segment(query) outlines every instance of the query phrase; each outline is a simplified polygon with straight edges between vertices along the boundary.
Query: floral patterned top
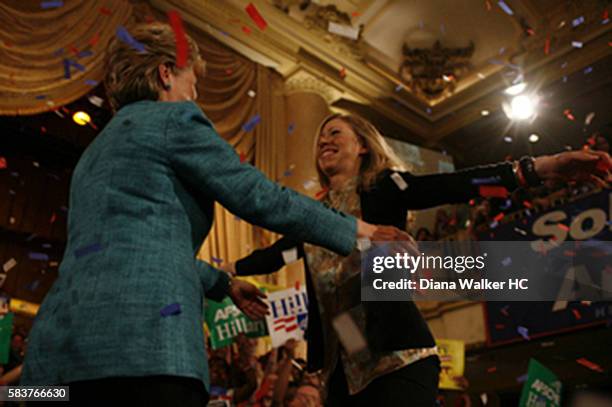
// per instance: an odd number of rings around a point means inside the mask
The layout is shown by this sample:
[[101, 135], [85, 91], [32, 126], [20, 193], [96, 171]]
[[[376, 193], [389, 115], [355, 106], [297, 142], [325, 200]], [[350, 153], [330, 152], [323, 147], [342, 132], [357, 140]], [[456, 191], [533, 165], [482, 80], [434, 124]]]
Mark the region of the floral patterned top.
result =
[[[375, 352], [367, 347], [349, 355], [341, 345], [331, 322], [339, 315], [347, 311], [365, 340], [365, 310], [360, 301], [360, 290], [351, 290], [350, 285], [359, 287], [361, 269], [360, 264], [360, 252], [356, 250], [347, 257], [343, 257], [321, 247], [305, 244], [305, 253], [313, 281], [322, 321], [325, 347], [323, 371], [322, 373], [324, 398], [328, 389], [327, 385], [340, 357], [350, 393], [355, 394], [362, 390], [375, 379], [409, 364], [432, 355], [437, 355], [437, 347], [383, 352]], [[359, 178], [355, 177], [347, 182], [341, 190], [330, 190], [322, 200], [326, 204], [336, 209], [359, 218], [361, 217], [360, 198], [357, 189]]]

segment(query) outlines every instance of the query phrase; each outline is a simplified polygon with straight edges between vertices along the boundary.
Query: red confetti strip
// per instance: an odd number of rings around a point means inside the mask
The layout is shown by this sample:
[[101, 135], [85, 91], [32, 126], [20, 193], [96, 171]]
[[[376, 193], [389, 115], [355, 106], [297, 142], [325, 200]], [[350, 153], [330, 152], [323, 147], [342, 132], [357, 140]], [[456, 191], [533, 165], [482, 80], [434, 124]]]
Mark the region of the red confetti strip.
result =
[[187, 64], [188, 57], [189, 53], [189, 48], [182, 21], [180, 14], [177, 11], [173, 10], [168, 12], [168, 17], [173, 31], [175, 35], [176, 53], [176, 64], [178, 69], [184, 68]]
[[251, 29], [248, 26], [244, 25], [242, 27], [242, 31], [246, 33], [248, 35], [252, 34], [251, 33]]
[[567, 119], [572, 120], [572, 121], [576, 119], [575, 118], [572, 114], [570, 109], [565, 109], [563, 113]]
[[549, 55], [550, 49], [550, 40], [548, 37], [545, 41], [544, 50], [545, 55]]
[[479, 194], [484, 197], [495, 197], [504, 198], [508, 197], [509, 193], [507, 189], [505, 187], [497, 186], [482, 185], [480, 186], [479, 187]]
[[579, 311], [576, 309], [572, 309], [572, 311], [574, 315], [577, 320], [581, 319], [581, 315]]
[[50, 219], [50, 223], [53, 224], [56, 220], [56, 213], [54, 212], [51, 217]]
[[601, 373], [603, 373], [603, 368], [597, 364], [588, 360], [589, 359], [583, 358], [578, 358], [580, 359], [576, 359], [576, 362], [581, 365], [586, 367], [591, 370]]
[[606, 21], [609, 17], [609, 13], [607, 9], [605, 10], [604, 11], [602, 16], [602, 20]]
[[110, 16], [112, 13], [113, 12], [109, 9], [105, 7], [101, 7], [99, 10], [100, 14], [107, 15], [105, 16]]
[[487, 11], [491, 11], [492, 7], [490, 1], [488, 0], [486, 0], [485, 3]]
[[533, 206], [529, 201], [525, 200], [524, 202], [523, 200], [523, 205], [528, 208], [533, 208]]
[[262, 31], [266, 29], [267, 25], [266, 21], [264, 19], [258, 11], [254, 4], [253, 3], [249, 3], [245, 9], [246, 11], [254, 22], [258, 27]]
[[45, 134], [47, 131], [46, 127], [42, 126], [41, 129], [41, 133]]
[[0, 157], [0, 169], [6, 169], [7, 167], [7, 162], [5, 158], [4, 157]]
[[98, 32], [93, 36], [89, 42], [89, 45], [94, 46], [99, 42], [100, 37], [100, 33]]
[[473, 199], [472, 198], [469, 202], [470, 207], [471, 206], [474, 206], [475, 204], [475, 200]]
[[561, 229], [565, 231], [569, 231], [570, 229], [567, 225], [560, 223], [556, 225]]
[[341, 68], [339, 72], [340, 77], [343, 79], [346, 77], [347, 73], [346, 69], [345, 67], [341, 67]]
[[357, 12], [352, 12], [351, 15], [353, 17], [357, 17], [361, 16], [361, 12], [355, 11]]
[[587, 141], [588, 145], [592, 146], [595, 145], [596, 142], [595, 137], [591, 136], [593, 137], [589, 137]]
[[323, 189], [315, 194], [315, 198], [318, 199], [322, 198], [327, 193], [328, 189], [326, 188]]
[[502, 212], [500, 213], [494, 217], [494, 220], [498, 222], [502, 220], [504, 217], [504, 213]]
[[531, 28], [527, 28], [527, 30], [526, 30], [529, 36], [531, 36], [535, 35], [535, 31]]
[[77, 55], [78, 55], [80, 51], [73, 45], [69, 46], [70, 51], [74, 54]]
[[488, 374], [489, 373], [493, 373], [497, 371], [497, 368], [494, 366], [487, 369]]

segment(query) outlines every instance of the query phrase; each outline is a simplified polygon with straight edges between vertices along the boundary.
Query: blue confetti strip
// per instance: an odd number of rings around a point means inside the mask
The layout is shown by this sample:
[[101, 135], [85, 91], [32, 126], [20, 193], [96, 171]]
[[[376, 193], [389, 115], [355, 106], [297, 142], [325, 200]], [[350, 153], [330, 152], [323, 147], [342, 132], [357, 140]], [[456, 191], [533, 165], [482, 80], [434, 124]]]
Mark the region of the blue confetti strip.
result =
[[122, 26], [119, 26], [116, 31], [116, 34], [119, 39], [133, 48], [140, 52], [145, 52], [145, 45], [136, 40], [131, 36], [126, 28]]
[[517, 332], [526, 340], [529, 340], [529, 333], [527, 328], [522, 326], [518, 326], [517, 328]]
[[221, 258], [211, 257], [212, 261], [216, 263], [220, 264], [224, 261]]
[[475, 178], [471, 180], [472, 185], [492, 184], [498, 183], [502, 180], [500, 176], [491, 176], [493, 177], [481, 178]]
[[294, 123], [290, 123], [288, 127], [288, 134], [290, 135], [294, 132], [295, 126], [295, 124]]
[[508, 258], [503, 259], [501, 263], [503, 266], [507, 267], [511, 265], [512, 263], [512, 259], [510, 257], [506, 257]]
[[572, 21], [572, 26], [575, 27], [579, 26], [581, 24], [585, 22], [584, 16], [580, 16]]
[[177, 315], [181, 313], [181, 307], [179, 303], [174, 303], [164, 307], [160, 312], [161, 316], [165, 317], [173, 315]]
[[64, 75], [66, 79], [70, 79], [71, 77], [71, 72], [70, 70], [71, 66], [72, 66], [81, 71], [85, 71], [85, 67], [82, 65], [72, 60], [68, 59], [64, 59], [63, 61], [64, 67], [64, 71], [65, 75]]
[[49, 256], [47, 254], [38, 252], [30, 252], [28, 255], [31, 260], [36, 260], [47, 261], [49, 260]]
[[499, 7], [507, 14], [510, 15], [514, 15], [514, 13], [512, 9], [502, 0], [498, 1], [498, 3]]
[[83, 51], [82, 51], [77, 54], [77, 58], [83, 58], [92, 56], [94, 54], [93, 51], [89, 50], [85, 50]]
[[395, 88], [395, 92], [399, 92], [405, 87], [402, 84], [398, 84]]
[[44, 95], [39, 95], [35, 97], [38, 100], [42, 100], [46, 98], [48, 96]]
[[99, 82], [95, 80], [88, 79], [84, 81], [85, 84], [89, 86], [93, 86], [93, 87], [97, 86]]
[[243, 124], [243, 129], [245, 132], [249, 132], [261, 121], [261, 117], [257, 114], [249, 120], [244, 126]]
[[589, 66], [590, 67], [585, 68], [583, 72], [584, 72], [585, 75], [590, 74], [593, 70], [593, 68]]
[[91, 245], [83, 247], [80, 248], [75, 250], [74, 254], [76, 258], [79, 258], [91, 253], [99, 252], [103, 249], [102, 245], [98, 243], [96, 243]]
[[40, 7], [43, 9], [47, 9], [58, 8], [64, 6], [63, 1], [45, 1], [40, 3]]
[[283, 174], [284, 177], [290, 177], [292, 175], [292, 171], [290, 170], [286, 170]]

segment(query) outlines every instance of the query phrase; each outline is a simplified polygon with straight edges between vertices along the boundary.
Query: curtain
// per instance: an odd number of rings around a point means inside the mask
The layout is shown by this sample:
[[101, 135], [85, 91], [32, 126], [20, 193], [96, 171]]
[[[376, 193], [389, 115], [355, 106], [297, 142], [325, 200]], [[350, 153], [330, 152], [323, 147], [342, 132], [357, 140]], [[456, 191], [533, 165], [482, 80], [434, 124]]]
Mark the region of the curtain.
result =
[[[167, 21], [166, 16], [143, 0], [65, 0], [60, 8], [42, 9], [40, 0], [1, 0], [0, 5], [0, 115], [30, 115], [48, 111], [83, 97], [103, 79], [104, 48], [121, 24], [128, 28], [134, 23], [152, 21]], [[247, 59], [199, 30], [186, 25], [186, 30], [199, 44], [202, 56], [207, 61], [207, 75], [199, 84], [199, 103], [222, 137], [234, 147], [243, 160], [256, 166], [275, 181], [284, 170], [285, 139], [287, 126], [284, 108], [283, 80], [280, 75]], [[199, 257], [214, 264], [220, 264], [215, 260], [233, 261], [255, 249], [274, 241], [274, 235], [239, 219], [217, 204], [213, 229], [199, 252]], [[242, 127], [257, 114], [262, 119], [253, 130], [247, 131]], [[65, 71], [64, 60], [70, 60], [81, 67], [71, 64], [69, 78]], [[268, 282], [275, 282], [274, 278], [267, 278]]]

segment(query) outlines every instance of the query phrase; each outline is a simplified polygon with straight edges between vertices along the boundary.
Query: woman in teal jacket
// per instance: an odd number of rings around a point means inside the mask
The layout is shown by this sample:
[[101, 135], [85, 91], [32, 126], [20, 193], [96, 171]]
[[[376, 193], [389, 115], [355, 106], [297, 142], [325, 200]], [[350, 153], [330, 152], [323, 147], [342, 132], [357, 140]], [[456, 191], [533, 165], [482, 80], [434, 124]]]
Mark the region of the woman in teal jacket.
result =
[[202, 327], [202, 306], [204, 297], [219, 300], [228, 295], [252, 318], [262, 317], [267, 310], [256, 288], [244, 282], [230, 280], [229, 276], [195, 257], [212, 224], [215, 200], [248, 222], [315, 244], [345, 255], [355, 247], [357, 236], [380, 240], [406, 237], [397, 228], [372, 226], [273, 183], [252, 166], [241, 163], [231, 146], [219, 137], [212, 124], [195, 103], [197, 73], [203, 68], [196, 44], [188, 37], [189, 55], [184, 68], [177, 67], [174, 32], [165, 24], [150, 24], [136, 27], [128, 41], [114, 39], [108, 50], [106, 89], [116, 115], [85, 151], [75, 169], [71, 183], [67, 243], [58, 278], [42, 304], [30, 336], [22, 380], [23, 385], [70, 385], [70, 398], [80, 406], [93, 402], [111, 405], [129, 395], [138, 405], [202, 405], [207, 398], [208, 370]]

